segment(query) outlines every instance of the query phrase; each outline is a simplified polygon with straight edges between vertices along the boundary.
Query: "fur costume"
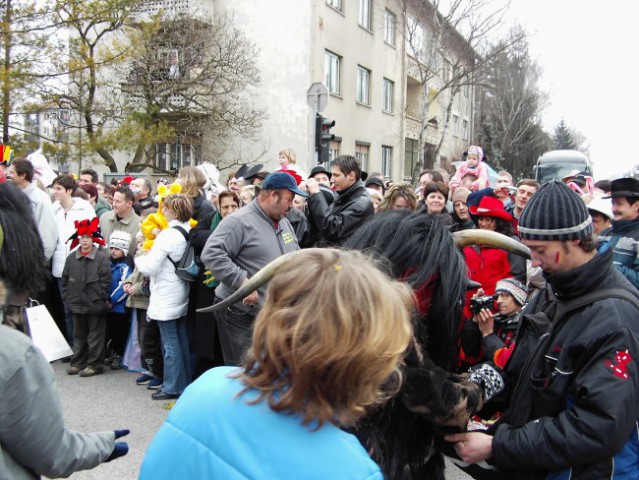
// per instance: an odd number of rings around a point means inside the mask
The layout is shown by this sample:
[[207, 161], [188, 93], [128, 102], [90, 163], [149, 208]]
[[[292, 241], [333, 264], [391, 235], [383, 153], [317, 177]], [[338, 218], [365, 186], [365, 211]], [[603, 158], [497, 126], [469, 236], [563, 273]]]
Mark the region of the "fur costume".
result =
[[482, 390], [479, 386], [447, 371], [454, 361], [454, 353], [451, 346], [455, 344], [453, 328], [457, 321], [464, 296], [466, 283], [466, 270], [463, 258], [448, 232], [434, 216], [398, 211], [378, 213], [358, 229], [343, 247], [371, 251], [377, 256], [386, 257], [394, 277], [403, 279], [414, 288], [418, 305], [413, 320], [415, 341], [406, 359], [404, 370], [405, 382], [398, 394], [385, 405], [373, 411], [361, 420], [355, 432], [388, 479], [444, 479], [444, 457], [434, 449], [435, 435], [451, 428], [460, 431], [464, 430], [471, 414], [482, 407], [484, 399]]
[[0, 184], [0, 227], [3, 232], [3, 239], [0, 251], [0, 280], [4, 281], [8, 291], [7, 302], [3, 308], [5, 324], [21, 330], [24, 328], [24, 307], [29, 296], [41, 292], [46, 288], [50, 275], [47, 269], [42, 242], [34, 221], [28, 197], [17, 187], [12, 183]]

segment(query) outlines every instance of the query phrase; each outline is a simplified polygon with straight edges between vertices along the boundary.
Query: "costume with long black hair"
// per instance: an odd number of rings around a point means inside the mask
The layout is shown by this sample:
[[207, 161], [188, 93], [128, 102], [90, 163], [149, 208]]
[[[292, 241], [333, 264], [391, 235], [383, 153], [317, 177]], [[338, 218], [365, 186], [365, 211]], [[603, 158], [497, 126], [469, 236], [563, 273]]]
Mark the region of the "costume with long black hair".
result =
[[443, 479], [444, 464], [442, 455], [433, 450], [436, 426], [464, 428], [469, 415], [483, 403], [482, 393], [477, 385], [446, 371], [454, 362], [455, 329], [460, 313], [466, 285], [466, 268], [464, 260], [448, 231], [435, 216], [422, 213], [413, 214], [405, 211], [380, 212], [359, 228], [343, 247], [369, 251], [388, 260], [394, 276], [405, 280], [415, 291], [418, 304], [413, 319], [415, 341], [407, 358], [404, 370], [405, 382], [398, 396], [363, 419], [355, 432], [384, 472], [386, 478], [394, 479], [407, 478]]
[[0, 256], [0, 279], [4, 280], [9, 289], [7, 301], [3, 309], [5, 324], [22, 330], [24, 326], [24, 311], [25, 303], [29, 296], [44, 290], [50, 277], [46, 264], [42, 242], [35, 223], [29, 199], [20, 189], [11, 183], [0, 184], [0, 224], [4, 233], [4, 243]]

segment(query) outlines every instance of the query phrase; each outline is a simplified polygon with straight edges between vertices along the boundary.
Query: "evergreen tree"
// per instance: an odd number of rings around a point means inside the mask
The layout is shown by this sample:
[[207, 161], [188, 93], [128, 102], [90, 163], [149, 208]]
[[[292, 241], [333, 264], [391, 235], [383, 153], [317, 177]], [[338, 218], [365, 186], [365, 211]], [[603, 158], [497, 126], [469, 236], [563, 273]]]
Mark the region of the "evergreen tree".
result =
[[574, 150], [578, 148], [575, 142], [573, 137], [573, 133], [569, 127], [565, 123], [564, 119], [562, 118], [559, 124], [555, 127], [554, 131], [553, 140], [555, 149], [570, 150]]

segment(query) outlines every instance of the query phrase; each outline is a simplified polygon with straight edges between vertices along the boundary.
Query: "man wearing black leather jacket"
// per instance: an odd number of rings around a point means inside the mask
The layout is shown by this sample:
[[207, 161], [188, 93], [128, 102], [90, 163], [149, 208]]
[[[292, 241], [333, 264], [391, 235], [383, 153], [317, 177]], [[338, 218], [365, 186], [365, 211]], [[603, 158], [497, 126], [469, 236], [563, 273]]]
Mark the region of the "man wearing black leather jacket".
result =
[[337, 158], [331, 162], [331, 181], [337, 193], [335, 200], [330, 204], [320, 190], [320, 185], [314, 179], [310, 178], [299, 187], [308, 191], [310, 195], [308, 203], [310, 218], [320, 233], [323, 245], [341, 245], [355, 230], [363, 222], [375, 212], [372, 202], [361, 179], [361, 167], [359, 162], [355, 157], [344, 155]]
[[466, 462], [475, 463], [487, 460], [499, 469], [490, 478], [545, 479], [639, 479], [638, 451], [639, 375], [637, 362], [639, 348], [639, 293], [613, 265], [611, 251], [597, 254], [590, 220], [585, 204], [574, 192], [560, 182], [549, 182], [533, 197], [520, 218], [519, 231], [523, 241], [531, 250], [533, 266], [541, 266], [548, 283], [552, 300], [544, 305], [543, 312], [551, 321], [549, 333], [540, 339], [523, 367], [512, 397], [511, 406], [491, 435], [475, 432], [446, 436], [447, 441], [454, 442], [456, 452]]

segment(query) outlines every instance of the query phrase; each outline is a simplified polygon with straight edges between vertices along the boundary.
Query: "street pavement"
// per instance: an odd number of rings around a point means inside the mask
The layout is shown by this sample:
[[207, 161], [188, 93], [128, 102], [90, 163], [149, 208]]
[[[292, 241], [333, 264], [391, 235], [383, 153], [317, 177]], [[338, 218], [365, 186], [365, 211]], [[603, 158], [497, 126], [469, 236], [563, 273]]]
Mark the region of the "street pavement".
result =
[[[70, 478], [74, 480], [121, 480], [136, 479], [146, 449], [158, 429], [167, 417], [169, 402], [151, 400], [151, 390], [134, 384], [138, 374], [124, 371], [105, 370], [105, 374], [87, 378], [66, 375], [67, 365], [57, 361], [52, 364], [56, 377], [66, 423], [69, 428], [79, 431], [88, 432], [122, 429], [128, 429], [132, 432], [122, 439], [129, 444], [129, 452], [127, 456], [102, 464], [94, 469], [73, 474]], [[446, 480], [466, 480], [471, 478], [447, 462]]]

